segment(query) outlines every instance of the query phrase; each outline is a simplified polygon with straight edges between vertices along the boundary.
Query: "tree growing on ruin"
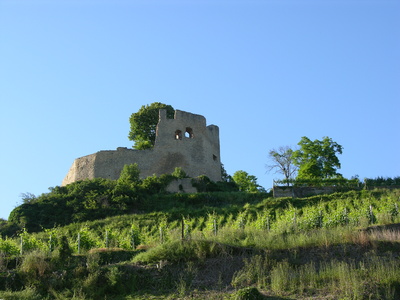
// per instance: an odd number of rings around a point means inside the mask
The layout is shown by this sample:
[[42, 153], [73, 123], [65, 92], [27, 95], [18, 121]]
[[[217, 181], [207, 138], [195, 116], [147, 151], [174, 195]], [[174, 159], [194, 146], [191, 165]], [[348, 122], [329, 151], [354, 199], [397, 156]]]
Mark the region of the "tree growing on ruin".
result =
[[294, 150], [288, 146], [282, 146], [277, 149], [273, 149], [269, 151], [268, 157], [271, 163], [266, 165], [267, 171], [270, 172], [275, 169], [275, 173], [279, 173], [283, 175], [288, 186], [290, 180], [291, 180], [299, 168], [294, 164], [293, 157]]
[[175, 111], [171, 105], [167, 105], [159, 102], [155, 102], [149, 105], [144, 105], [140, 108], [138, 112], [132, 114], [129, 119], [130, 123], [130, 131], [128, 136], [129, 140], [134, 141], [133, 148], [140, 150], [149, 149], [153, 148], [155, 143], [156, 133], [156, 128], [158, 123], [159, 117], [159, 109], [166, 109], [167, 114], [167, 118], [173, 118]]

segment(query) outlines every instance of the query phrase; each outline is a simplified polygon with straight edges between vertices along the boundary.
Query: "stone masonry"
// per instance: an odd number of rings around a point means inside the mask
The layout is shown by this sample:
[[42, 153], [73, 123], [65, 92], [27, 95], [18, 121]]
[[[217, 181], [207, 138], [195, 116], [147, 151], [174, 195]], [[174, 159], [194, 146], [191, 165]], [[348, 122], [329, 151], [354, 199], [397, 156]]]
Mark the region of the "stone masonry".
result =
[[130, 149], [121, 147], [116, 150], [101, 151], [76, 159], [73, 163], [68, 173], [62, 182], [62, 186], [80, 180], [98, 178], [103, 178], [115, 180], [119, 178], [121, 171], [125, 164], [130, 164], [137, 163], [141, 172], [140, 175], [143, 178], [154, 175], [169, 174], [173, 172], [176, 167], [181, 167], [189, 177], [196, 177], [200, 175], [206, 175], [213, 181], [221, 181], [221, 169], [219, 135], [219, 130], [218, 126], [212, 125], [206, 126], [206, 120], [203, 116], [177, 110], [173, 119], [167, 119], [165, 110], [161, 109], [159, 113], [159, 121], [157, 125], [155, 145], [153, 149], [143, 150]]

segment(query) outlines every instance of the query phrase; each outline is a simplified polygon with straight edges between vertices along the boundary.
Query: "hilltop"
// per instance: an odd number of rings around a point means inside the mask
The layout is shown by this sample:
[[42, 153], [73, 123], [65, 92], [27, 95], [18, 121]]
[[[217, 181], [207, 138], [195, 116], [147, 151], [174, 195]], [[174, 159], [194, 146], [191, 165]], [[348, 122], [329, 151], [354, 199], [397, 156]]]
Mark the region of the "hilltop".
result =
[[[3, 237], [0, 246], [2, 252], [0, 284], [0, 297], [6, 299], [123, 299], [363, 299], [398, 299], [400, 292], [399, 272], [400, 238], [399, 189], [381, 189], [352, 191], [302, 198], [272, 198], [271, 194], [239, 192], [232, 185], [218, 186], [209, 181], [203, 183], [204, 192], [195, 194], [181, 194], [149, 193], [143, 184], [136, 186], [136, 193], [131, 194], [132, 203], [125, 198], [126, 207], [114, 198], [122, 195], [114, 194], [117, 184], [103, 179], [93, 179], [55, 188], [49, 193], [27, 201], [12, 213], [15, 227], [25, 225], [14, 238]], [[56, 218], [38, 212], [42, 210], [49, 212], [58, 208], [59, 218], [57, 225], [51, 224]], [[160, 182], [153, 178], [150, 182]]]

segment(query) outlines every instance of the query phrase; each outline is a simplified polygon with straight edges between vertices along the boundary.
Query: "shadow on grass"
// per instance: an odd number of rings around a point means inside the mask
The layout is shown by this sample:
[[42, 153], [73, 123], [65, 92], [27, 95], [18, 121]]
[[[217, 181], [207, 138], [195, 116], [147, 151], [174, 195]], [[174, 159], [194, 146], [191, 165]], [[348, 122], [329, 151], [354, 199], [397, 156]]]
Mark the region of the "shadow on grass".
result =
[[263, 296], [263, 299], [268, 300], [295, 300], [295, 298], [288, 297], [274, 296]]

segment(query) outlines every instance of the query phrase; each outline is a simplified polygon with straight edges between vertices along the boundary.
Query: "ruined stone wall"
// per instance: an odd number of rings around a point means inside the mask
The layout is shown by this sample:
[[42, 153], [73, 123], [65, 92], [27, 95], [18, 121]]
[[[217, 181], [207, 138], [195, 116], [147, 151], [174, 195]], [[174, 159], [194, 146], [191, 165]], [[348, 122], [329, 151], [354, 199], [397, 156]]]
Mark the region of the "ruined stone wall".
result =
[[95, 178], [95, 162], [96, 154], [91, 154], [93, 155], [89, 155], [76, 159], [73, 163], [69, 171], [64, 179], [62, 183], [62, 186], [75, 181], [82, 180], [86, 178]]
[[167, 119], [165, 110], [160, 110], [160, 119], [157, 128], [157, 135], [154, 150], [157, 154], [158, 159], [157, 168], [157, 174], [170, 173], [177, 167], [181, 167], [186, 172], [189, 177], [196, 177], [200, 175], [206, 175], [213, 181], [221, 181], [219, 132], [219, 128], [214, 125], [206, 126], [206, 120], [203, 116], [176, 110], [174, 119]]
[[203, 116], [177, 110], [176, 109], [174, 119], [167, 119], [165, 110], [160, 110], [159, 122], [157, 126], [156, 140], [154, 148], [150, 150], [138, 150], [123, 148], [117, 148], [117, 150], [101, 151], [75, 160], [62, 184], [65, 185], [78, 180], [97, 178], [118, 179], [121, 171], [125, 164], [130, 164], [137, 163], [141, 171], [140, 176], [143, 178], [153, 175], [169, 174], [173, 172], [176, 167], [180, 167], [191, 177], [196, 177], [200, 175], [205, 175], [214, 181], [221, 181], [221, 169], [219, 135], [219, 128], [214, 125], [206, 126], [206, 120]]

